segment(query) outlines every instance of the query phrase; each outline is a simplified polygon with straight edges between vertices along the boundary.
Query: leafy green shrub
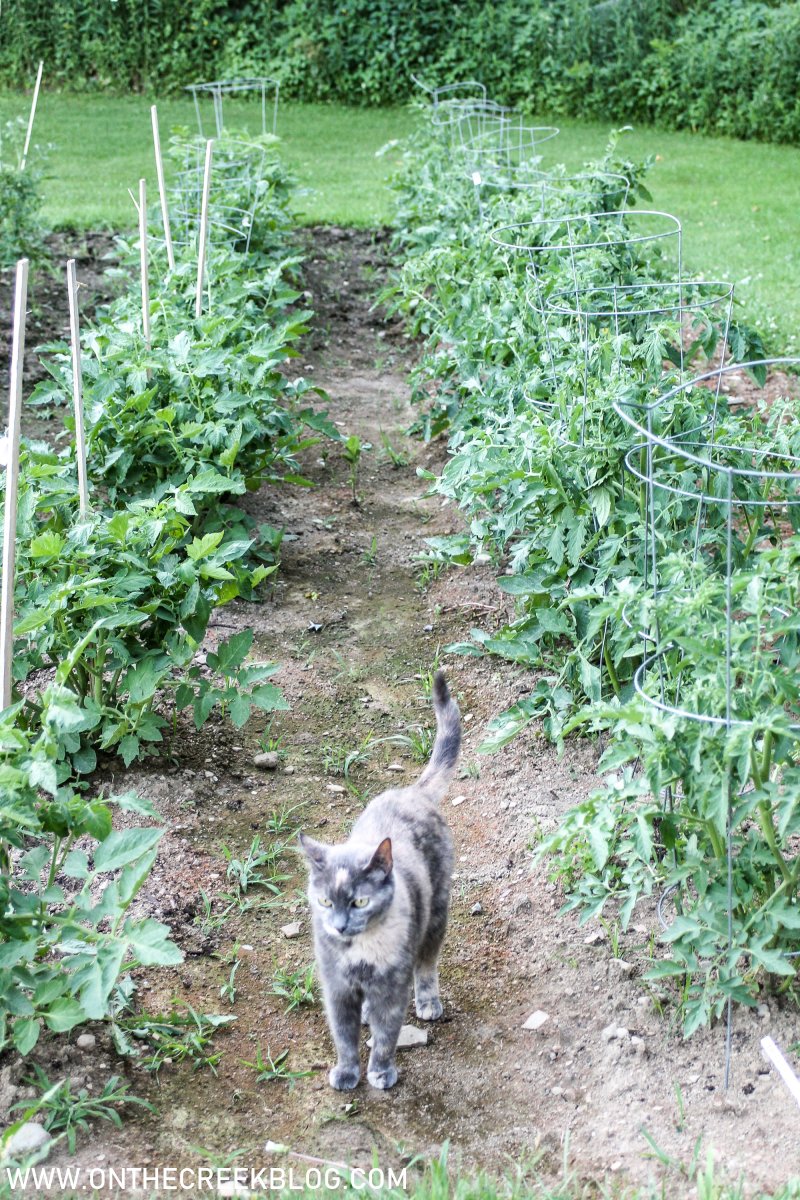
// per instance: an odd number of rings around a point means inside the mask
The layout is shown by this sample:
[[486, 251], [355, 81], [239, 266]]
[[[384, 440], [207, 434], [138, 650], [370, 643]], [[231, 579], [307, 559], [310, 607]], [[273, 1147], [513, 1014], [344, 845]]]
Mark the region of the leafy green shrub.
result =
[[[96, 767], [96, 749], [118, 751], [128, 765], [144, 747], [160, 743], [169, 720], [158, 710], [166, 691], [177, 688], [204, 637], [213, 608], [241, 594], [251, 599], [258, 584], [276, 568], [260, 565], [248, 568], [242, 564], [253, 543], [249, 537], [224, 537], [223, 531], [192, 538], [189, 518], [177, 509], [175, 496], [131, 502], [125, 511], [92, 513], [86, 520], [74, 521], [75, 493], [62, 494], [59, 501], [30, 489], [36, 473], [25, 455], [17, 570], [14, 675], [22, 684], [33, 671], [56, 668], [60, 679], [82, 700], [85, 716], [83, 735], [70, 749], [69, 765], [84, 775]], [[280, 705], [276, 689], [257, 691], [253, 701], [269, 709]], [[50, 451], [39, 451], [36, 469], [53, 471], [58, 462]], [[233, 713], [251, 707], [244, 690]], [[36, 703], [26, 706], [21, 715], [36, 720]], [[192, 483], [182, 490], [185, 508], [192, 500]], [[255, 676], [241, 679], [245, 689], [256, 682]], [[212, 705], [203, 706], [204, 721]]]
[[38, 215], [42, 201], [39, 189], [41, 171], [30, 162], [23, 172], [19, 168], [26, 127], [22, 120], [7, 121], [0, 133], [0, 268], [10, 268], [19, 258], [26, 257], [35, 261], [43, 256], [43, 228]]
[[72, 0], [16, 0], [13, 13], [0, 13], [0, 70], [12, 86], [28, 86], [42, 57], [58, 85], [88, 89], [179, 91], [187, 82], [253, 74], [279, 77], [283, 96], [309, 101], [381, 104], [403, 102], [415, 93], [412, 74], [436, 84], [467, 78], [479, 78], [495, 98], [544, 113], [620, 121], [633, 119], [743, 137], [792, 142], [800, 140], [800, 105], [796, 85], [800, 60], [800, 3], [796, 0], [629, 0], [624, 4], [574, 0], [462, 0], [456, 24], [446, 0], [336, 0], [249, 0], [233, 7], [216, 0], [116, 0], [86, 0], [77, 17]]
[[[306, 313], [283, 315], [298, 293], [287, 287], [275, 289], [266, 304], [252, 282], [242, 281], [216, 294], [212, 313], [202, 319], [197, 332], [189, 333], [183, 295], [161, 297], [153, 324], [151, 349], [133, 332], [139, 311], [130, 295], [115, 304], [86, 339], [92, 355], [85, 357], [85, 401], [89, 452], [93, 473], [112, 499], [133, 493], [183, 489], [183, 511], [192, 516], [192, 506], [207, 510], [218, 502], [214, 497], [240, 495], [267, 479], [301, 482], [294, 455], [311, 443], [304, 428], [313, 426], [335, 437], [335, 428], [301, 401], [313, 389], [302, 379], [291, 381], [277, 368], [295, 354], [293, 345], [306, 330]], [[51, 400], [66, 394], [49, 386], [46, 393]], [[62, 358], [58, 375], [65, 375], [69, 364]], [[172, 334], [179, 322], [184, 328]]]

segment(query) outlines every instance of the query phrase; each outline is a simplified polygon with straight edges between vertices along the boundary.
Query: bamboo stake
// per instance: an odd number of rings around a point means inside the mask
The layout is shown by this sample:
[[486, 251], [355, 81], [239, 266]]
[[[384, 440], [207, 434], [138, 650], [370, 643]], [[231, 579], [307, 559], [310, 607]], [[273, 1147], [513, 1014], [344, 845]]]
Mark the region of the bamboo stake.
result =
[[175, 260], [171, 232], [167, 195], [165, 186], [157, 110], [157, 106], [153, 105], [151, 111], [155, 158], [165, 240], [169, 269], [175, 271]]
[[149, 297], [149, 283], [147, 237], [146, 182], [143, 178], [139, 180], [139, 200], [138, 205], [139, 227], [142, 313], [142, 325], [145, 345], [148, 351], [151, 345]]
[[40, 60], [37, 75], [33, 96], [24, 146], [19, 168], [22, 172], [25, 168], [31, 137], [35, 114], [43, 71], [43, 60]]
[[775, 1068], [795, 1101], [800, 1105], [800, 1082], [787, 1061], [772, 1038], [767, 1036], [761, 1039], [761, 1049], [765, 1057]]
[[202, 314], [202, 297], [206, 260], [206, 251], [208, 236], [208, 216], [213, 140], [209, 139], [206, 143], [206, 148], [201, 211], [200, 236], [198, 251], [198, 266], [195, 311], [195, 319], [199, 320]]
[[81, 518], [86, 518], [89, 508], [85, 432], [82, 393], [82, 378], [79, 327], [78, 286], [75, 259], [70, 259], [67, 263], [67, 277], [72, 357], [73, 397], [75, 428], [76, 452], [79, 493], [79, 509]]
[[12, 694], [14, 591], [17, 509], [22, 395], [22, 376], [24, 352], [29, 261], [22, 258], [17, 264], [13, 321], [13, 335], [9, 387], [8, 456], [6, 470], [2, 580], [0, 595], [0, 710], [10, 706]]

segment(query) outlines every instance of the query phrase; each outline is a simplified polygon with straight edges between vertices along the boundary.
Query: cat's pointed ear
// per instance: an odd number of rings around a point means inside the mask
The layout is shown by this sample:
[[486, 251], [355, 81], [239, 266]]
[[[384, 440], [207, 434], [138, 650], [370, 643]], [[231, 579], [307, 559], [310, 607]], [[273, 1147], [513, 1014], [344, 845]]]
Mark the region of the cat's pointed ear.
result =
[[379, 845], [373, 855], [366, 869], [367, 873], [377, 870], [379, 870], [387, 877], [392, 869], [393, 863], [391, 839], [387, 836]]
[[327, 863], [328, 851], [328, 847], [300, 832], [299, 837], [299, 842], [302, 851], [312, 866], [319, 870], [323, 870]]

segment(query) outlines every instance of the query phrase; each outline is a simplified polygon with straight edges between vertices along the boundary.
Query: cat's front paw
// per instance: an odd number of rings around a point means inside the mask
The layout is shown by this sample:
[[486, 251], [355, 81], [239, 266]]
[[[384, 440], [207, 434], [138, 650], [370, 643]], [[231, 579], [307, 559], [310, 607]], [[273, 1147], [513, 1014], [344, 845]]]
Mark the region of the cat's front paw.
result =
[[433, 997], [420, 1001], [415, 1001], [415, 1007], [418, 1018], [428, 1021], [438, 1020], [443, 1015], [443, 1006], [441, 1002], [437, 997]]
[[357, 1085], [360, 1078], [360, 1066], [337, 1065], [329, 1072], [329, 1082], [331, 1087], [337, 1090], [353, 1090]]
[[368, 1081], [371, 1086], [383, 1090], [392, 1088], [396, 1084], [398, 1077], [398, 1071], [393, 1064], [382, 1069], [376, 1070], [368, 1069], [367, 1076]]

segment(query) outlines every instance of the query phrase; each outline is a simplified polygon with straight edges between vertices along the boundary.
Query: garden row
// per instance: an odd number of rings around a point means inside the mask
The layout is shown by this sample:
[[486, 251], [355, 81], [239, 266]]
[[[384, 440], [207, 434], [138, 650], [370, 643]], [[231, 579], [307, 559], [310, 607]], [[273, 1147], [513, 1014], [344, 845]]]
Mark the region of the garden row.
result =
[[197, 293], [202, 146], [186, 136], [172, 142], [181, 167], [171, 200], [174, 270], [168, 267], [160, 214], [151, 213], [148, 255], [121, 242], [120, 253], [129, 271], [144, 258], [153, 293], [143, 307], [141, 279], [128, 272], [122, 292], [82, 335], [81, 365], [89, 501], [80, 495], [70, 354], [53, 352], [47, 364], [52, 378], [36, 388], [31, 404], [64, 404], [68, 444], [63, 449], [24, 440], [20, 452], [12, 702], [0, 715], [0, 909], [0, 1033], [23, 1055], [33, 1048], [44, 1024], [57, 1032], [105, 1015], [122, 965], [172, 963], [182, 958], [163, 924], [130, 917], [130, 906], [152, 867], [161, 830], [152, 826], [112, 830], [114, 806], [155, 819], [150, 805], [132, 795], [106, 798], [90, 782], [100, 755], [119, 755], [126, 765], [164, 742], [188, 707], [198, 730], [215, 710], [242, 727], [254, 707], [267, 711], [286, 706], [267, 663], [247, 663], [253, 632], [241, 632], [196, 659], [214, 610], [239, 596], [251, 599], [277, 568], [280, 531], [253, 522], [236, 499], [267, 481], [303, 484], [295, 456], [321, 436], [339, 437], [310, 401], [307, 384], [285, 372], [310, 313], [298, 309], [297, 258], [291, 246], [290, 186], [269, 138], [231, 140], [224, 135], [215, 144], [208, 213], [209, 257], [205, 286]]
[[650, 980], [672, 981], [687, 1033], [721, 1013], [731, 999], [753, 1003], [767, 973], [793, 985], [800, 867], [793, 840], [800, 829], [798, 685], [798, 452], [797, 389], [780, 374], [768, 382], [757, 336], [736, 322], [730, 285], [695, 281], [684, 272], [678, 219], [634, 206], [649, 199], [643, 182], [646, 166], [624, 159], [614, 136], [603, 158], [574, 175], [541, 165], [552, 131], [530, 129], [474, 89], [433, 93], [430, 120], [409, 146], [397, 188], [397, 240], [406, 257], [386, 300], [426, 342], [414, 383], [427, 435], [447, 430], [452, 456], [431, 490], [458, 503], [470, 519], [468, 535], [430, 541], [431, 556], [442, 562], [495, 564], [500, 589], [517, 598], [518, 616], [509, 626], [448, 649], [458, 654], [497, 654], [537, 672], [530, 693], [492, 723], [483, 749], [496, 749], [538, 719], [545, 734], [559, 742], [579, 726], [612, 734], [600, 767], [608, 772], [605, 785], [573, 810], [543, 846], [582, 920], [608, 911], [626, 927], [641, 898], [656, 895], [666, 948], [647, 973]]

